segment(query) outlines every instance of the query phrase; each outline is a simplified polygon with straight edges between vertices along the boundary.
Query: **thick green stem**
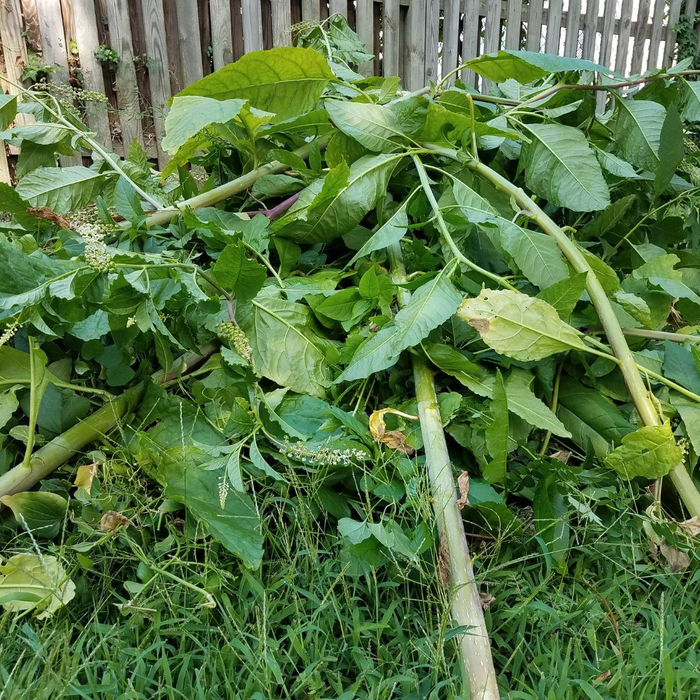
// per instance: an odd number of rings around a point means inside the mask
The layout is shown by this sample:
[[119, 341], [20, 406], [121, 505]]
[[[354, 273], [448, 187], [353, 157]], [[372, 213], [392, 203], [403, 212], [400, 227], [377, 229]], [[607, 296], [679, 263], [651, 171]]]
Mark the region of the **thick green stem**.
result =
[[[556, 240], [561, 250], [576, 271], [587, 273], [586, 287], [614, 354], [618, 360], [620, 368], [632, 399], [644, 425], [649, 426], [661, 425], [661, 420], [643, 380], [611, 304], [599, 280], [576, 243], [568, 238], [562, 229], [520, 188], [514, 185], [500, 174], [481, 162], [471, 161], [466, 165], [513, 199], [526, 215], [530, 217], [541, 229]], [[690, 514], [694, 516], [700, 515], [700, 494], [681, 462], [669, 475]], [[441, 154], [457, 159], [457, 153], [448, 149], [438, 149]], [[660, 482], [655, 487], [655, 494], [660, 496]]]
[[37, 419], [38, 415], [41, 396], [39, 392], [39, 384], [44, 382], [38, 382], [36, 360], [36, 341], [30, 336], [29, 341], [30, 386], [30, 396], [29, 421], [25, 453], [22, 465], [24, 468], [28, 469], [30, 465], [31, 456], [34, 446]]
[[[468, 629], [460, 638], [460, 655], [469, 681], [470, 697], [474, 700], [496, 700], [500, 697], [480, 598], [475, 579], [461, 514], [457, 504], [456, 487], [438, 405], [432, 371], [424, 359], [418, 355], [413, 355], [412, 360], [421, 428], [435, 511], [441, 541], [447, 552], [449, 562], [451, 593], [451, 608], [453, 617], [458, 624]], [[389, 249], [393, 280], [400, 285], [406, 282], [406, 274], [398, 242]], [[402, 288], [399, 293], [399, 305], [405, 305], [411, 294]]]
[[[280, 174], [292, 167], [279, 161], [273, 161], [249, 172], [227, 183], [178, 203], [173, 207], [157, 211], [146, 218], [146, 226], [158, 226], [167, 224], [185, 209], [195, 209], [210, 206], [236, 195], [246, 191], [261, 177], [268, 174]], [[305, 159], [309, 156], [314, 142], [310, 142], [292, 152], [298, 156]], [[324, 148], [330, 139], [331, 134], [326, 134], [315, 141], [319, 148]]]
[[67, 461], [85, 446], [112, 429], [123, 416], [137, 404], [143, 391], [143, 386], [138, 386], [126, 392], [106, 405], [84, 420], [52, 440], [34, 453], [28, 463], [16, 467], [0, 477], [0, 496], [26, 491]]
[[[135, 407], [139, 403], [145, 386], [140, 384], [123, 393], [81, 422], [59, 435], [34, 453], [27, 463], [23, 462], [0, 477], [0, 497], [28, 490], [80, 451], [86, 446], [115, 427], [120, 419]], [[164, 383], [198, 365], [215, 350], [215, 346], [207, 345], [200, 354], [186, 353], [176, 363], [177, 367], [168, 374], [162, 371], [155, 373], [152, 378], [158, 383]]]

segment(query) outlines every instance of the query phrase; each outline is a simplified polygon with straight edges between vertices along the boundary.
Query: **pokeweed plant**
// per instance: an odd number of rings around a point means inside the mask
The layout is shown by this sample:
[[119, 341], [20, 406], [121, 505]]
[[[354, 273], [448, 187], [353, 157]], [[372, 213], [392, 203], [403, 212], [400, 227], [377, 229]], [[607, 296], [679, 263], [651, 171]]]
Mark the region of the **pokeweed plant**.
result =
[[[335, 521], [353, 572], [402, 558], [419, 568], [434, 539], [439, 544], [443, 580], [450, 583], [460, 646], [473, 697], [499, 697], [463, 525], [509, 534], [522, 530], [522, 506], [531, 506], [538, 540], [552, 569], [566, 571], [570, 519], [599, 520], [595, 483], [633, 491], [662, 534], [662, 506], [672, 517], [700, 516], [700, 497], [692, 475], [700, 449], [700, 279], [699, 152], [689, 137], [700, 118], [700, 88], [684, 65], [625, 79], [589, 61], [507, 50], [470, 60], [460, 67], [494, 83], [490, 95], [481, 95], [450, 75], [427, 89], [405, 94], [396, 78], [362, 77], [355, 70], [368, 56], [342, 19], [300, 31], [299, 46], [254, 52], [187, 87], [172, 99], [162, 148], [172, 157], [163, 172], [156, 172], [137, 143], [122, 160], [96, 142], [73, 105], [39, 86], [0, 100], [0, 138], [21, 147], [16, 188], [0, 184], [0, 260], [5, 273], [0, 280], [0, 499], [35, 536], [51, 535], [66, 506], [32, 487], [95, 440], [129, 452], [135, 463], [249, 568], [258, 568], [264, 555], [256, 493], [293, 482], [325, 520]], [[407, 508], [424, 494], [419, 468], [427, 464], [438, 528], [409, 529], [384, 514], [387, 502]], [[56, 167], [56, 157], [87, 151], [93, 156], [91, 166]], [[370, 500], [376, 520], [353, 520], [357, 499]], [[36, 123], [11, 127], [18, 112], [31, 113]], [[381, 465], [388, 452], [398, 459], [398, 476]], [[606, 112], [596, 113], [596, 93], [606, 93]], [[680, 498], [661, 492], [667, 474]]]

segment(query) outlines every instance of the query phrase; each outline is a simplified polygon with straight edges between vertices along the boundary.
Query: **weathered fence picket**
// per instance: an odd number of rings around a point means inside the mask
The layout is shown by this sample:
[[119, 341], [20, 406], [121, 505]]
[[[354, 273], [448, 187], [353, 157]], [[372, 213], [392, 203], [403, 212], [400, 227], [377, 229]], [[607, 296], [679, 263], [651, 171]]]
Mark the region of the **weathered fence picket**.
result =
[[[439, 79], [469, 58], [504, 48], [552, 52], [594, 60], [621, 73], [639, 73], [650, 68], [672, 65], [676, 58], [675, 29], [682, 13], [694, 18], [697, 0], [42, 0], [0, 0], [0, 32], [6, 92], [17, 93], [30, 51], [38, 52], [49, 68], [48, 79], [60, 83], [80, 84], [87, 89], [106, 93], [110, 101], [109, 113], [100, 105], [89, 105], [85, 117], [101, 143], [121, 153], [136, 139], [163, 166], [167, 155], [157, 150], [170, 96], [182, 87], [237, 59], [246, 52], [292, 44], [294, 22], [319, 22], [335, 12], [346, 17], [375, 58], [359, 67], [362, 74], [400, 75], [404, 88], [412, 90]], [[100, 62], [94, 53], [104, 42], [120, 56], [117, 64]], [[472, 71], [461, 71], [460, 79], [483, 90], [491, 89], [487, 81], [478, 80]], [[0, 148], [0, 179], [9, 181], [4, 148]], [[62, 157], [62, 164], [78, 162]], [[598, 95], [601, 107], [606, 96]]]

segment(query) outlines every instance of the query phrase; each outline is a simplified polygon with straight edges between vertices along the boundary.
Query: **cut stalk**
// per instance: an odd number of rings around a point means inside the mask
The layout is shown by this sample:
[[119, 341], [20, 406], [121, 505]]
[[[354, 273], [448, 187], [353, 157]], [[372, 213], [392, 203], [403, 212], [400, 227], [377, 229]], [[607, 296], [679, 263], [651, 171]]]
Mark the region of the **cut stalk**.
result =
[[[498, 189], [513, 199], [525, 214], [537, 224], [541, 230], [554, 238], [562, 252], [576, 271], [587, 273], [586, 287], [612, 350], [617, 359], [626, 384], [643, 424], [647, 426], [658, 426], [662, 423], [637, 366], [611, 304], [599, 280], [576, 243], [568, 238], [564, 231], [521, 189], [484, 163], [471, 160], [465, 165], [490, 182]], [[681, 462], [669, 475], [691, 516], [700, 516], [700, 494]], [[452, 149], [433, 147], [434, 152], [458, 161], [457, 152]], [[661, 482], [657, 481], [654, 489], [656, 498], [660, 497]]]
[[[468, 630], [461, 636], [459, 647], [462, 663], [469, 682], [470, 696], [473, 700], [498, 700], [500, 696], [479, 594], [475, 579], [461, 514], [457, 506], [456, 487], [436, 395], [433, 373], [423, 358], [413, 354], [412, 359], [419, 416], [438, 529], [449, 558], [451, 594], [451, 608], [454, 621]], [[406, 273], [399, 244], [395, 243], [389, 250], [392, 278], [398, 284], [406, 283]], [[408, 290], [399, 288], [399, 306], [405, 305], [410, 297]]]
[[[283, 173], [292, 167], [279, 161], [272, 161], [253, 170], [227, 183], [178, 203], [173, 207], [156, 211], [146, 218], [146, 226], [160, 226], [168, 223], [185, 209], [195, 209], [210, 206], [243, 192], [250, 188], [262, 175]], [[331, 134], [325, 134], [314, 142], [310, 142], [291, 152], [304, 159], [308, 157], [315, 142], [321, 150], [325, 147], [330, 139]]]
[[[0, 477], [0, 497], [28, 490], [63, 464], [89, 444], [115, 427], [119, 420], [138, 405], [144, 390], [144, 384], [139, 384], [115, 398], [87, 418], [58, 436], [36, 451], [27, 462], [23, 462]], [[216, 348], [212, 345], [203, 349], [201, 354], [185, 354], [177, 361], [182, 374], [201, 363]], [[173, 376], [160, 371], [153, 375], [154, 382], [162, 383], [167, 381]]]

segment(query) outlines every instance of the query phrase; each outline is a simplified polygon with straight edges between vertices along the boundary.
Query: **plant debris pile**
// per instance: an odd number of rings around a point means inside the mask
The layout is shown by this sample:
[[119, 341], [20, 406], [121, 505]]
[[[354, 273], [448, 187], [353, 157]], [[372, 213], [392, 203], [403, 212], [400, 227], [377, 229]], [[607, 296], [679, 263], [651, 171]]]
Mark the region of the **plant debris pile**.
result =
[[[254, 570], [264, 561], [260, 497], [289, 489], [309, 508], [317, 527], [338, 533], [350, 573], [358, 575], [399, 560], [421, 569], [451, 523], [426, 517], [406, 524], [402, 512], [424, 512], [432, 490], [477, 533], [517, 538], [534, 529], [549, 569], [566, 572], [571, 522], [602, 523], [619, 491], [628, 490], [655, 545], [672, 566], [683, 566], [696, 531], [685, 519], [700, 517], [700, 498], [692, 475], [700, 452], [700, 155], [691, 137], [700, 116], [700, 85], [684, 65], [627, 79], [589, 61], [507, 50], [468, 61], [463, 68], [495, 83], [490, 95], [480, 95], [452, 75], [418, 93], [404, 93], [397, 78], [363, 77], [355, 70], [369, 55], [338, 17], [328, 24], [303, 30], [297, 46], [252, 53], [193, 84], [173, 98], [161, 147], [171, 156], [165, 171], [156, 173], [136, 142], [123, 160], [96, 143], [75, 107], [40, 86], [0, 100], [1, 138], [20, 147], [17, 187], [0, 186], [0, 500], [33, 542], [55, 537], [67, 523], [72, 536], [96, 540], [134, 524], [95, 498], [101, 473], [117, 453], [148, 477], [167, 513], [180, 513]], [[0, 585], [25, 593], [0, 601], [7, 609], [48, 615], [75, 597], [75, 587], [58, 558], [47, 562], [59, 590], [38, 569], [45, 588], [30, 594], [22, 588], [32, 555], [20, 552], [0, 567]], [[56, 157], [91, 150], [93, 165], [58, 168]], [[441, 485], [434, 464], [448, 451], [449, 483]], [[36, 122], [11, 127], [18, 113], [31, 114]], [[607, 95], [606, 110], [596, 113], [596, 94]], [[79, 522], [71, 524], [71, 509], [83, 508]]]

